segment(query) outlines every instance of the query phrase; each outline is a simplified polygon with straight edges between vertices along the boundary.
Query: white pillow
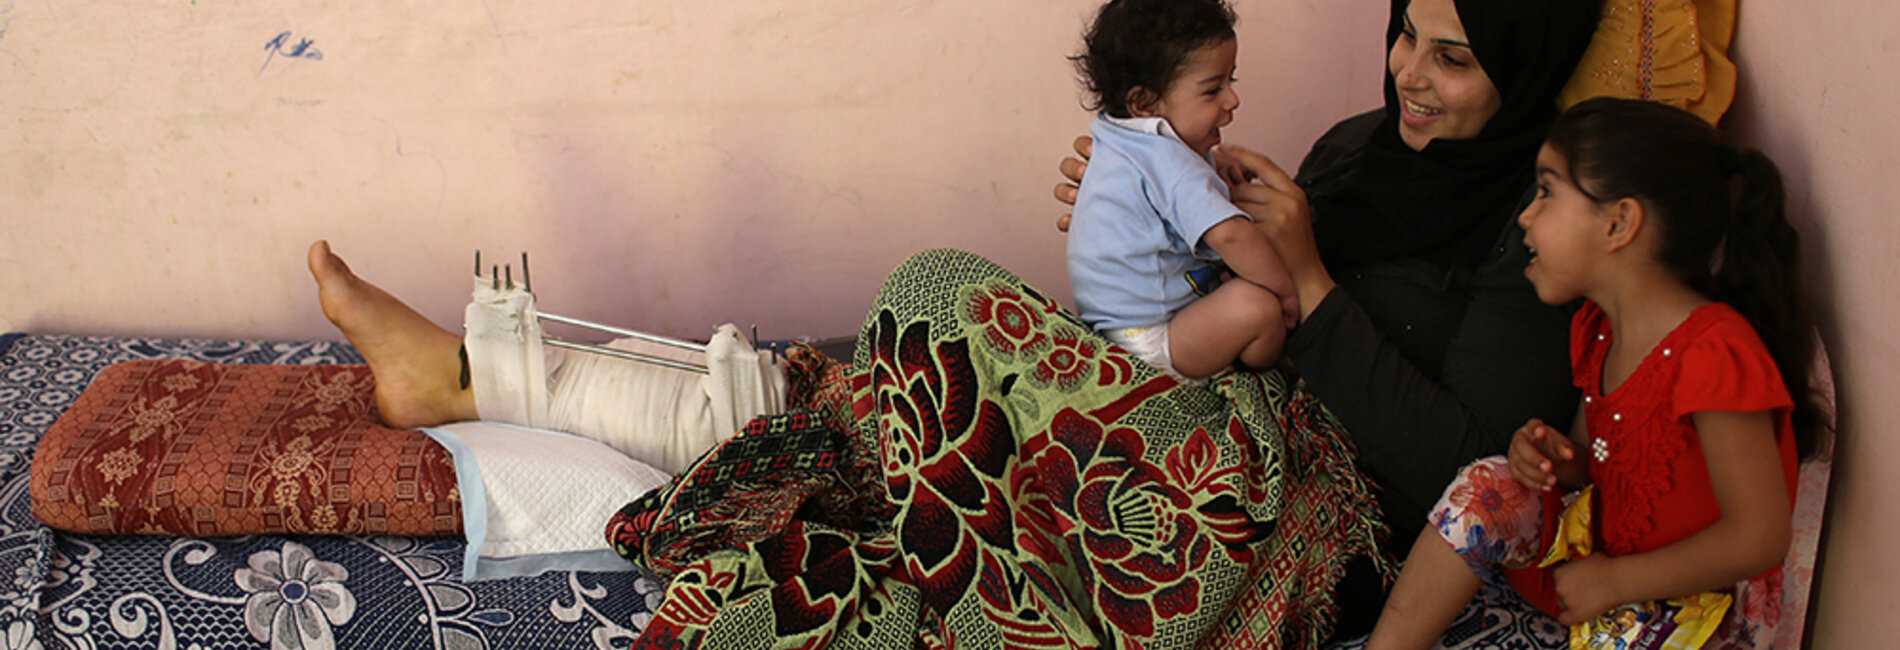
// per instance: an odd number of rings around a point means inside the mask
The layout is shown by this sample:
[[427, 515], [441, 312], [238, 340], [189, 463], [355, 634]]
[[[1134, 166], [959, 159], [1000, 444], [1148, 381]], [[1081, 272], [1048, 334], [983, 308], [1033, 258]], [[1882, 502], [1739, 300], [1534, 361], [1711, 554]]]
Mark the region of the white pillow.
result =
[[608, 521], [623, 505], [666, 483], [672, 477], [599, 442], [571, 434], [496, 422], [476, 421], [421, 429], [449, 450], [456, 465], [468, 549], [463, 572], [464, 581], [532, 575], [551, 570], [626, 571], [635, 568], [611, 548], [604, 533]]

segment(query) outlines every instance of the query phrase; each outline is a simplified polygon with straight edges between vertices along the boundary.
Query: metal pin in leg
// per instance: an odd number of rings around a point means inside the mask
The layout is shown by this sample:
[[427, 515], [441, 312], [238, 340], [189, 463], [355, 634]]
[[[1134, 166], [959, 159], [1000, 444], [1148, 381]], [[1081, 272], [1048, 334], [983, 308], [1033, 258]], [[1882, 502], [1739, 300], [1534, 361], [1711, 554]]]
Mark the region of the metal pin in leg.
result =
[[706, 346], [702, 344], [600, 324], [573, 318], [541, 312], [536, 317], [541, 319], [595, 330], [608, 333], [692, 351], [705, 352]]
[[[549, 346], [594, 353], [679, 370], [704, 374], [710, 372], [704, 365], [589, 344], [567, 341], [544, 335], [542, 340]], [[591, 322], [559, 315], [536, 312], [535, 318], [584, 328], [702, 353], [707, 349], [705, 345]], [[512, 265], [506, 266], [491, 263], [490, 270], [491, 287], [498, 291], [502, 288], [504, 281], [509, 289], [515, 288], [512, 276]], [[523, 290], [532, 294], [527, 252], [521, 252], [523, 270]], [[480, 249], [475, 252], [476, 277], [480, 277], [481, 268]]]
[[709, 374], [709, 370], [705, 367], [684, 362], [627, 351], [567, 341], [544, 336], [544, 343], [551, 346], [592, 353], [650, 364], [668, 368], [701, 374]]

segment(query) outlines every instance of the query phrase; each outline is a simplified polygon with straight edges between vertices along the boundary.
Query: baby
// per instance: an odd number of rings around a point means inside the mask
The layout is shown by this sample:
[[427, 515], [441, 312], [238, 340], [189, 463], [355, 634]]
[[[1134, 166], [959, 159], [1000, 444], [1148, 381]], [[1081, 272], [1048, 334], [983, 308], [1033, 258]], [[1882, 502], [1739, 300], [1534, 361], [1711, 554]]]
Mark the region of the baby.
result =
[[[1091, 96], [1088, 107], [1100, 113], [1091, 128], [1093, 156], [1080, 188], [1068, 240], [1067, 260], [1079, 313], [1086, 323], [1142, 360], [1178, 378], [1198, 382], [1238, 361], [1249, 367], [1268, 367], [1278, 359], [1299, 311], [1291, 278], [1270, 244], [1245, 213], [1229, 200], [1229, 186], [1210, 156], [1240, 102], [1232, 87], [1237, 48], [1233, 12], [1224, 0], [1112, 0], [1103, 7], [1085, 37], [1085, 53], [1072, 57]], [[1232, 280], [1219, 284], [1221, 262], [1232, 272]]]

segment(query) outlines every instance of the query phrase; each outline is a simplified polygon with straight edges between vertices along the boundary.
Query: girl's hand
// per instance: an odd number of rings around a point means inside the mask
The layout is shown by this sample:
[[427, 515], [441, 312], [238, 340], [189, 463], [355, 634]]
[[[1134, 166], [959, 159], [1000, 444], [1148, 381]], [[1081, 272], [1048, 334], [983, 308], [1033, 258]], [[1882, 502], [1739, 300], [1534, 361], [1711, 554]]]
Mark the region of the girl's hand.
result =
[[1247, 213], [1266, 236], [1293, 278], [1303, 321], [1335, 285], [1321, 261], [1313, 233], [1309, 207], [1303, 190], [1281, 169], [1265, 156], [1237, 146], [1220, 144], [1215, 150], [1217, 158], [1230, 160], [1239, 169], [1232, 173], [1244, 181], [1231, 186], [1233, 203]]
[[1513, 476], [1523, 485], [1531, 490], [1548, 491], [1561, 485], [1567, 488], [1581, 487], [1587, 466], [1577, 458], [1576, 450], [1570, 440], [1537, 418], [1533, 418], [1515, 432], [1508, 454]]
[[[1054, 194], [1058, 201], [1071, 206], [1076, 202], [1080, 184], [1087, 167], [1087, 161], [1092, 155], [1092, 138], [1085, 135], [1077, 138], [1072, 145], [1079, 157], [1066, 157], [1059, 164], [1059, 171], [1068, 180], [1055, 185]], [[1056, 225], [1059, 231], [1068, 232], [1072, 218], [1072, 212], [1065, 212], [1057, 218]]]
[[1562, 611], [1557, 621], [1565, 625], [1575, 625], [1599, 616], [1619, 605], [1635, 601], [1622, 597], [1613, 575], [1613, 560], [1601, 554], [1593, 554], [1566, 563], [1554, 570], [1554, 584]]
[[1771, 568], [1786, 556], [1790, 534], [1791, 499], [1778, 451], [1776, 424], [1773, 411], [1739, 412], [1702, 411], [1692, 414], [1721, 518], [1685, 538], [1662, 547], [1612, 558], [1599, 554], [1578, 559], [1556, 569], [1552, 577], [1564, 611], [1558, 620], [1569, 625], [1594, 617], [1620, 604], [1665, 599], [1725, 588]]

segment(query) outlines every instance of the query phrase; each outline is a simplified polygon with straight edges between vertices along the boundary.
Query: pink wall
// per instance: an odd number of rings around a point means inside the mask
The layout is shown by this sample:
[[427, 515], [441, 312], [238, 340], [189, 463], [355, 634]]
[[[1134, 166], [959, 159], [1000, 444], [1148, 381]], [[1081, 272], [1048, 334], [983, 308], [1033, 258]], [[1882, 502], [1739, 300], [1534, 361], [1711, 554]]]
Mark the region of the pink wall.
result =
[[[721, 320], [758, 324], [766, 337], [852, 334], [886, 270], [916, 249], [952, 245], [982, 252], [1057, 295], [1067, 294], [1052, 200], [1053, 163], [1087, 125], [1064, 59], [1095, 0], [1018, 0], [633, 3], [604, 0], [519, 5], [421, 0], [401, 4], [341, 1], [299, 9], [253, 4], [10, 3], [0, 16], [0, 227], [0, 332], [333, 339], [301, 264], [309, 240], [327, 237], [364, 272], [448, 327], [458, 325], [472, 250], [498, 258], [530, 250], [538, 292], [549, 311], [681, 335], [698, 335]], [[1883, 551], [1900, 538], [1900, 478], [1877, 469], [1900, 454], [1900, 438], [1875, 433], [1900, 422], [1900, 328], [1896, 161], [1900, 6], [1881, 0], [1743, 3], [1735, 48], [1744, 83], [1728, 126], [1768, 151], [1785, 169], [1842, 389], [1843, 431], [1815, 627], [1817, 647], [1883, 647], [1900, 635], [1893, 594], [1900, 556]], [[1241, 115], [1228, 140], [1255, 145], [1289, 167], [1331, 120], [1376, 103], [1385, 0], [1242, 2]], [[266, 58], [265, 43], [283, 30], [311, 40], [324, 59]]]
[[[1067, 61], [1097, 0], [1012, 0], [651, 3], [606, 0], [529, 4], [436, 0], [390, 3], [345, 0], [310, 7], [257, 3], [12, 3], [0, 15], [0, 171], [0, 277], [34, 277], [0, 293], [0, 331], [223, 337], [337, 338], [318, 311], [302, 258], [309, 241], [325, 237], [361, 271], [445, 326], [458, 327], [475, 249], [503, 261], [529, 251], [541, 304], [550, 312], [683, 336], [702, 336], [722, 320], [757, 326], [765, 337], [853, 335], [887, 270], [915, 251], [945, 246], [975, 249], [1057, 295], [1068, 294], [1061, 235], [1053, 230], [1055, 163], [1089, 124]], [[1363, 16], [1306, 1], [1242, 4], [1242, 121], [1229, 135], [1292, 164], [1331, 119], [1376, 104], [1381, 3]], [[282, 32], [322, 53], [322, 59], [273, 56], [266, 43]]]
[[1819, 303], [1822, 328], [1840, 386], [1841, 432], [1819, 572], [1813, 634], [1813, 648], [1891, 648], [1900, 634], [1899, 602], [1900, 555], [1891, 551], [1900, 534], [1900, 474], [1881, 469], [1888, 460], [1900, 460], [1900, 438], [1883, 432], [1900, 423], [1900, 402], [1893, 391], [1900, 381], [1900, 267], [1900, 221], [1892, 217], [1900, 199], [1900, 133], [1892, 118], [1900, 97], [1894, 69], [1900, 66], [1900, 6], [1884, 0], [1841, 0], [1826, 3], [1742, 2], [1733, 51], [1742, 75], [1737, 104], [1727, 125], [1742, 139], [1765, 150], [1782, 168], [1787, 180], [1791, 214], [1803, 232], [1810, 281]]

